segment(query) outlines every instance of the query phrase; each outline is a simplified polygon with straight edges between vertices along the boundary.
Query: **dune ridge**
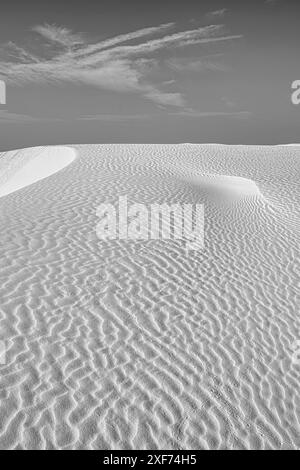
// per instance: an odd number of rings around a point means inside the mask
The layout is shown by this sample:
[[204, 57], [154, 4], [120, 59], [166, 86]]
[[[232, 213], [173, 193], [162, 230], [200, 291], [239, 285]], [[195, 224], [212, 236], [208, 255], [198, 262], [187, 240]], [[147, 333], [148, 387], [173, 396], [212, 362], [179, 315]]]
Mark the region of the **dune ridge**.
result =
[[[112, 145], [75, 145], [77, 157], [69, 166], [47, 178], [0, 199], [1, 250], [0, 255], [0, 338], [6, 345], [6, 362], [0, 365], [0, 449], [300, 449], [300, 365], [295, 361], [294, 346], [300, 335], [299, 299], [299, 231], [300, 173], [299, 156], [292, 147], [199, 145]], [[187, 252], [180, 240], [152, 240], [135, 242], [128, 240], [99, 240], [96, 235], [96, 209], [102, 202], [117, 203], [119, 195], [127, 195], [130, 201], [142, 203], [205, 203], [205, 250]]]

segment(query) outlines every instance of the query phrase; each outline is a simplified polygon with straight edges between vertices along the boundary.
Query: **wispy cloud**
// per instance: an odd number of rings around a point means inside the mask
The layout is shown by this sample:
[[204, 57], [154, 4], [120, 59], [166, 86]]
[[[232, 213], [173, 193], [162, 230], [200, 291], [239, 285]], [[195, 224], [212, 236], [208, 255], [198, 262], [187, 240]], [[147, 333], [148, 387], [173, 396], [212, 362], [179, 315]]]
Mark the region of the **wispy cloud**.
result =
[[192, 109], [186, 109], [184, 110], [180, 110], [172, 113], [173, 116], [181, 116], [194, 118], [209, 117], [214, 117], [221, 116], [219, 117], [228, 116], [242, 118], [246, 118], [252, 115], [251, 114], [251, 113], [247, 111], [196, 111]]
[[200, 58], [195, 58], [191, 57], [187, 58], [183, 58], [177, 57], [166, 60], [166, 65], [173, 70], [183, 73], [190, 72], [202, 72], [207, 70], [219, 72], [228, 70], [228, 66], [223, 63], [224, 62], [219, 59], [223, 58], [223, 54], [214, 54], [212, 55], [204, 56]]
[[80, 34], [73, 34], [69, 29], [59, 26], [46, 24], [44, 25], [37, 25], [31, 29], [40, 35], [50, 42], [56, 43], [66, 47], [76, 46], [77, 45], [84, 44], [85, 40], [83, 38]]
[[150, 114], [113, 114], [106, 113], [108, 114], [85, 115], [79, 117], [78, 120], [89, 121], [95, 121], [122, 122], [138, 120], [145, 120], [150, 118], [154, 116]]
[[207, 18], [210, 19], [223, 18], [228, 11], [227, 8], [217, 10], [208, 12], [206, 15]]
[[41, 120], [40, 118], [36, 118], [32, 116], [23, 114], [12, 113], [5, 110], [0, 110], [0, 123], [19, 123], [32, 122], [36, 122]]
[[[246, 118], [252, 115], [247, 111], [195, 111], [195, 110], [186, 108], [174, 111], [169, 111], [165, 116], [172, 117], [186, 117], [191, 118], [214, 117], [221, 117], [228, 116], [240, 118]], [[153, 114], [97, 114], [95, 115], [91, 115], [81, 116], [77, 118], [77, 120], [90, 121], [97, 121], [120, 122], [137, 121], [151, 119], [155, 119], [157, 116]]]
[[140, 29], [136, 31], [115, 36], [115, 37], [104, 40], [98, 43], [89, 45], [84, 51], [85, 55], [98, 52], [111, 47], [134, 40], [147, 37], [148, 36], [153, 36], [162, 33], [171, 29], [175, 27], [175, 23], [169, 22], [171, 23], [162, 24], [156, 27], [151, 27]]
[[87, 41], [82, 34], [76, 34], [67, 28], [54, 25], [41, 25], [33, 27], [33, 32], [41, 37], [46, 42], [42, 44], [38, 55], [25, 48], [12, 43], [8, 43], [0, 48], [0, 77], [10, 83], [17, 85], [23, 85], [27, 83], [55, 83], [70, 82], [80, 84], [86, 84], [103, 89], [129, 93], [136, 93], [160, 106], [183, 108], [187, 107], [184, 96], [178, 91], [165, 90], [165, 86], [150, 78], [151, 70], [158, 65], [157, 53], [163, 51], [167, 54], [169, 50], [234, 40], [242, 36], [224, 34], [224, 27], [220, 25], [210, 25], [193, 29], [176, 32], [169, 31], [177, 27], [173, 22], [157, 26], [142, 29], [92, 43]]

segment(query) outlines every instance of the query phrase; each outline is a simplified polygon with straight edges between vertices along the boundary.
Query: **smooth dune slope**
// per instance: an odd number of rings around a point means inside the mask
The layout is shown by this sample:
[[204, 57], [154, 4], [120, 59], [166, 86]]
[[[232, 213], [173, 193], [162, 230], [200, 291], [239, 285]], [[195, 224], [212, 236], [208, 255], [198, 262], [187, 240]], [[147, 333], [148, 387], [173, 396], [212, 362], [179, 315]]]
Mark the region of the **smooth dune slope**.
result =
[[60, 146], [54, 147], [43, 147], [12, 152], [7, 152], [2, 158], [0, 164], [0, 192], [0, 197], [4, 196], [36, 182], [47, 177], [60, 170], [72, 162], [76, 157], [75, 150], [69, 147]]
[[[300, 449], [300, 364], [295, 358], [295, 345], [300, 339], [299, 243], [300, 239], [300, 149], [292, 146], [261, 147], [183, 144], [179, 145], [91, 145], [73, 146], [78, 156], [72, 163], [47, 178], [0, 198], [0, 338], [6, 345], [6, 360], [0, 367], [0, 449]], [[188, 252], [180, 240], [151, 240], [147, 241], [99, 240], [96, 235], [97, 207], [104, 202], [117, 204], [119, 196], [126, 195], [131, 203], [205, 203], [205, 249]], [[0, 188], [20, 164], [39, 151], [32, 149], [0, 155]], [[8, 160], [13, 162], [13, 171], [6, 166]]]

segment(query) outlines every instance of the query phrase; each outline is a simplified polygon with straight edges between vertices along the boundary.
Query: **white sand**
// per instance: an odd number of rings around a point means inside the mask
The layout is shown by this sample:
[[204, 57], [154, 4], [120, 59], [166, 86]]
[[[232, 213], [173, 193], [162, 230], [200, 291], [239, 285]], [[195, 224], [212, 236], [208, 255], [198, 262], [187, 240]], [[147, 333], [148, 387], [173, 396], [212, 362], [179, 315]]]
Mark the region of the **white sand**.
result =
[[[67, 149], [55, 154], [52, 176], [0, 198], [1, 247], [0, 252], [0, 337], [7, 347], [6, 363], [0, 366], [0, 449], [261, 449], [300, 448], [300, 365], [295, 361], [294, 348], [300, 337], [299, 299], [300, 177], [299, 153], [293, 146], [259, 147], [184, 144], [180, 145], [76, 145], [77, 158], [67, 165], [73, 155]], [[127, 195], [130, 201], [144, 203], [204, 203], [206, 245], [203, 251], [187, 251], [181, 241], [101, 241], [96, 237], [97, 207], [104, 202], [117, 203], [119, 195]], [[16, 176], [33, 157], [40, 176], [47, 176], [40, 164], [53, 157], [53, 147], [47, 153], [34, 149], [0, 154], [0, 185], [14, 182], [14, 191], [25, 179]], [[58, 171], [58, 159], [65, 167]], [[34, 181], [26, 176], [26, 185]]]
[[[37, 153], [37, 148], [32, 151], [32, 149], [27, 149], [22, 152], [27, 153], [28, 157], [26, 162], [10, 176], [6, 182], [0, 186], [0, 197], [6, 195], [23, 188], [49, 176], [60, 170], [72, 162], [77, 157], [74, 149], [67, 147], [59, 146], [61, 147], [41, 147]], [[4, 157], [7, 161], [7, 165], [5, 169], [10, 166], [10, 155], [9, 154]]]

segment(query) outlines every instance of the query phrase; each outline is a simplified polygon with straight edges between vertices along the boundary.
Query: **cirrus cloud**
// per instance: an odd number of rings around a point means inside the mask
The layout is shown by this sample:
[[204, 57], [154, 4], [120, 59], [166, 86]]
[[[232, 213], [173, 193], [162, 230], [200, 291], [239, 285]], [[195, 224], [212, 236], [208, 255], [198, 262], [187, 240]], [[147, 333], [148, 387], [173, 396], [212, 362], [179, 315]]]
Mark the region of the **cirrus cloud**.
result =
[[[55, 84], [65, 82], [85, 84], [102, 89], [115, 91], [121, 93], [135, 93], [155, 103], [159, 106], [182, 108], [186, 107], [186, 99], [179, 90], [165, 90], [164, 84], [150, 79], [151, 71], [159, 62], [157, 54], [163, 52], [167, 54], [172, 50], [234, 40], [242, 36], [224, 34], [224, 27], [220, 25], [210, 25], [188, 30], [173, 32], [169, 31], [177, 27], [173, 22], [157, 26], [140, 29], [132, 32], [95, 42], [87, 42], [83, 35], [74, 33], [67, 28], [50, 24], [36, 26], [31, 30], [45, 40], [46, 55], [42, 45], [38, 55], [25, 48], [12, 43], [4, 44], [0, 50], [0, 77], [9, 83], [16, 85], [23, 85], [27, 83], [42, 83]], [[49, 58], [49, 43], [52, 48], [52, 52]]]

